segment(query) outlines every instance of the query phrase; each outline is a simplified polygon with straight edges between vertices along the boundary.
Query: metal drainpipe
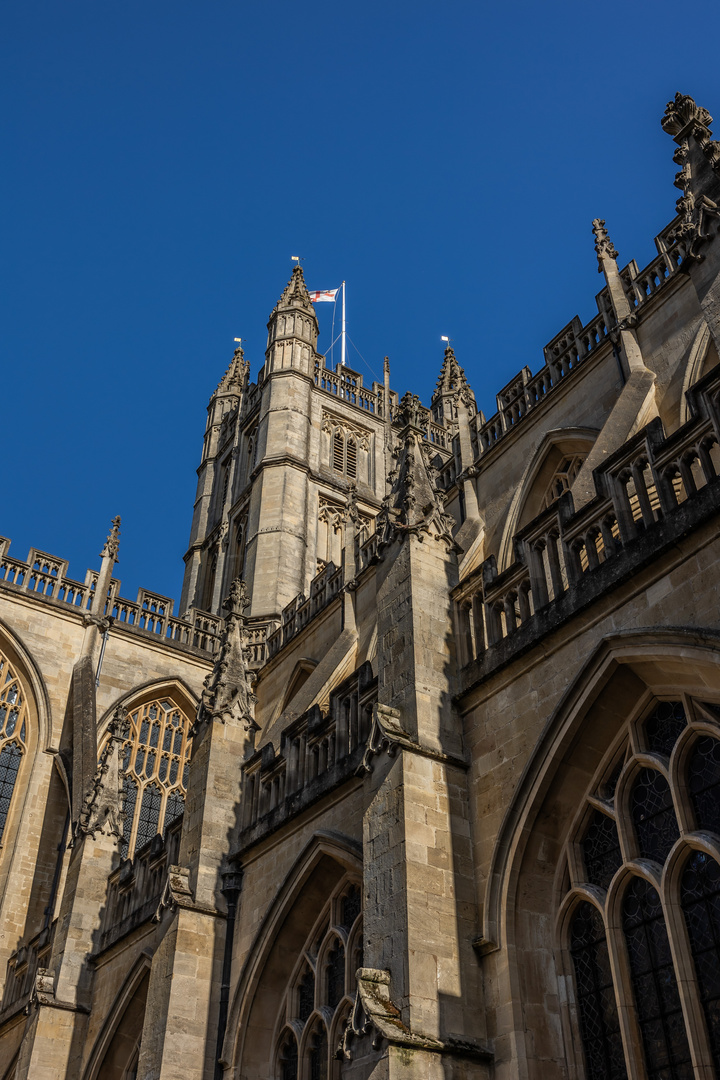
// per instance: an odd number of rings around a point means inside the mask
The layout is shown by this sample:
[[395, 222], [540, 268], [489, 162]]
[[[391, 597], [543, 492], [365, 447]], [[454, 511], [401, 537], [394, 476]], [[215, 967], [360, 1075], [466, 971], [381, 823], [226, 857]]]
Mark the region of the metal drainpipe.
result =
[[224, 947], [218, 1021], [218, 1028], [214, 1080], [222, 1080], [224, 1070], [220, 1062], [226, 1031], [229, 1000], [232, 956], [237, 905], [241, 887], [243, 873], [240, 869], [226, 872], [222, 875], [223, 881], [221, 890], [227, 901], [226, 933]]

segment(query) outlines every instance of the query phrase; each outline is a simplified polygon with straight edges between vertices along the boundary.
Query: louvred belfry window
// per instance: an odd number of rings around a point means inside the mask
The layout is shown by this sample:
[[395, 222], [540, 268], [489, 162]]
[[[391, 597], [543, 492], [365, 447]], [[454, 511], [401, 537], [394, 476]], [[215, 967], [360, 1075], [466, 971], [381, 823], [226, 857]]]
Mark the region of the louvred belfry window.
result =
[[626, 1075], [650, 1080], [697, 1080], [698, 1076], [720, 1076], [720, 712], [720, 706], [689, 699], [657, 702], [644, 717], [630, 723], [587, 792], [588, 803], [568, 852], [565, 933], [569, 972], [575, 985], [571, 1004], [584, 1051], [577, 1065], [578, 1080], [622, 1080]]
[[190, 722], [183, 710], [171, 700], [166, 698], [151, 701], [129, 711], [130, 733], [123, 749], [125, 764], [122, 856], [132, 856], [158, 833], [164, 833], [176, 818], [184, 812], [190, 749], [189, 731]]
[[27, 708], [22, 687], [16, 672], [6, 656], [0, 651], [0, 844], [4, 833], [16, 784], [18, 774], [26, 746], [27, 728]]
[[333, 432], [331, 445], [332, 449], [332, 466], [334, 470], [352, 479], [357, 478], [357, 441], [353, 435], [346, 435], [341, 429], [337, 428]]

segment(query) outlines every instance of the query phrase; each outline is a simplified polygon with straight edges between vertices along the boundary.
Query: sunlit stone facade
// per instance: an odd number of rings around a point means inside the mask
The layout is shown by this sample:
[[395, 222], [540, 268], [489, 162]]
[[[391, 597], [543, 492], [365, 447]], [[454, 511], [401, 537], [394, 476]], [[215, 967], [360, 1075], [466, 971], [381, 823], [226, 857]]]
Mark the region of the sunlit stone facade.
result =
[[675, 147], [677, 215], [656, 237], [657, 255], [646, 268], [620, 260], [602, 220], [592, 222], [601, 284], [590, 320], [573, 317], [548, 345], [536, 374], [526, 365], [497, 395], [495, 412], [485, 417], [468, 381], [481, 358], [445, 352], [430, 407], [390, 389], [390, 369], [371, 387], [347, 367], [331, 370], [316, 349], [319, 325], [299, 267], [269, 317], [267, 351], [255, 379], [240, 348], [210, 399], [180, 604], [146, 590], [127, 601], [115, 576], [121, 522], [114, 521], [98, 566], [76, 581], [64, 560], [34, 549], [24, 561], [0, 548], [0, 1080], [548, 1080], [709, 1080], [720, 1075], [720, 219], [720, 152], [707, 111], [679, 94], [661, 120]]

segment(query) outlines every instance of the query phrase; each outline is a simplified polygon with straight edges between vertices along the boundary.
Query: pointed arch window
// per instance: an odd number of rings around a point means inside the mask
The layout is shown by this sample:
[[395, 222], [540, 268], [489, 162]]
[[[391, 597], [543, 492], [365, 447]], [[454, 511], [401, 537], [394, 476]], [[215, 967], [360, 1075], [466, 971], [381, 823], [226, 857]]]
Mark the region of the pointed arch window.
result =
[[[568, 973], [574, 979], [578, 1026], [584, 1056], [577, 1073], [585, 1080], [619, 1080], [632, 1075], [652, 1080], [689, 1080], [698, 1075], [720, 1075], [720, 728], [718, 708], [687, 698], [656, 703], [645, 717], [629, 723], [621, 758], [616, 748], [589, 788], [581, 829], [567, 853], [565, 943]], [[647, 765], [647, 754], [662, 755], [656, 769]]]
[[578, 905], [572, 921], [570, 935], [570, 952], [573, 960], [576, 977], [578, 1008], [586, 1058], [587, 1076], [595, 1080], [623, 1080], [627, 1077], [608, 949], [602, 916], [591, 903], [584, 901]]
[[622, 915], [637, 1012], [642, 1037], [649, 1080], [692, 1080], [693, 1072], [690, 1053], [661, 901], [657, 891], [644, 879], [635, 876], [624, 894]]
[[185, 712], [170, 698], [158, 698], [129, 711], [130, 729], [129, 736], [123, 747], [125, 772], [124, 791], [122, 857], [132, 856], [158, 833], [164, 833], [184, 811], [190, 751], [190, 721]]
[[309, 933], [289, 981], [276, 1026], [280, 1034], [275, 1044], [275, 1080], [327, 1080], [332, 1074], [334, 1056], [344, 1021], [349, 1013], [355, 988], [355, 969], [362, 965], [362, 928], [361, 895], [358, 883], [345, 878], [337, 886], [323, 907]]
[[5, 654], [0, 651], [0, 844], [3, 837], [22, 760], [26, 749], [27, 727], [27, 706], [23, 689], [16, 671]]

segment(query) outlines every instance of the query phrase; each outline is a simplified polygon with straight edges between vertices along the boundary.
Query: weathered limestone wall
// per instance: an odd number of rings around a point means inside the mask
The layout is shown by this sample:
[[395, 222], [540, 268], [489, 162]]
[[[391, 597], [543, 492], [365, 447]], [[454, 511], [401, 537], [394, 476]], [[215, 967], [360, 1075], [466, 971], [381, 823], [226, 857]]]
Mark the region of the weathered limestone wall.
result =
[[[484, 909], [489, 887], [488, 874], [501, 825], [518, 784], [542, 732], [565, 693], [604, 639], [645, 627], [653, 634], [685, 628], [720, 628], [719, 584], [716, 572], [720, 550], [716, 520], [689, 537], [630, 582], [614, 590], [517, 661], [512, 662], [467, 694], [462, 703], [467, 748], [471, 756], [470, 791], [477, 901], [481, 927], [488, 914]], [[557, 1000], [549, 1000], [547, 986], [553, 983], [552, 926], [554, 913], [547, 908], [547, 891], [530, 883], [519, 896], [511, 880], [503, 897], [503, 912], [518, 910], [518, 923], [501, 927], [500, 952], [489, 952], [482, 961], [489, 1036], [495, 1044], [497, 1080], [519, 1076], [540, 1077], [549, 1069], [561, 1068], [564, 1059]], [[663, 662], [666, 695], [692, 686], [698, 693], [698, 676], [688, 661]], [[520, 942], [523, 948], [544, 949], [545, 976], [534, 983], [530, 974], [522, 975], [528, 959], [520, 959]], [[551, 824], [557, 844], [561, 842], [572, 818], [570, 813]], [[720, 673], [715, 684], [706, 688], [712, 699], [720, 700]], [[534, 858], [552, 861], [553, 852], [547, 845]], [[618, 702], [618, 722], [622, 720]]]

